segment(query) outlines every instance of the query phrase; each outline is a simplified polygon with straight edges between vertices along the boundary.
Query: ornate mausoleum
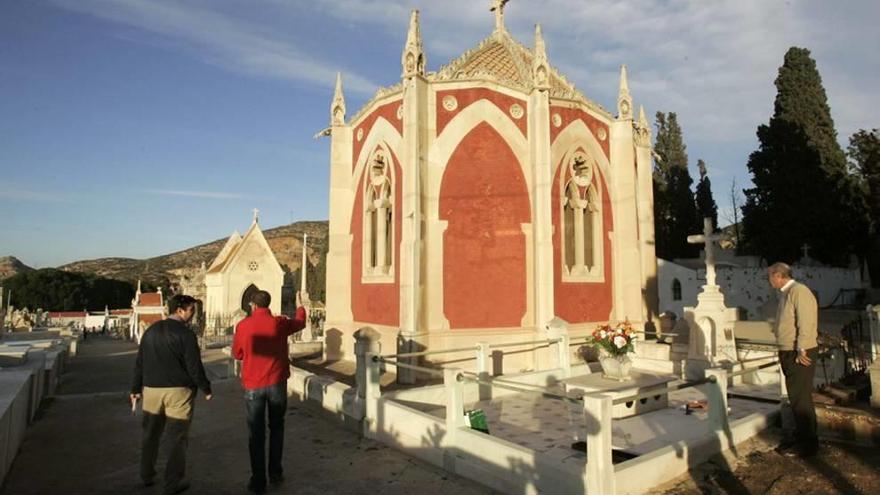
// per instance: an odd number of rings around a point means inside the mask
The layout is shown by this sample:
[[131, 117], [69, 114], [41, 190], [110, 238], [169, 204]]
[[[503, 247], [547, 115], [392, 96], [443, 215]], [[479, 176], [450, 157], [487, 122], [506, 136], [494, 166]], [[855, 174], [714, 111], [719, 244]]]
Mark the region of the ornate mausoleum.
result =
[[[482, 341], [510, 342], [544, 338], [545, 324], [556, 316], [568, 322], [573, 336], [584, 334], [599, 322], [628, 319], [640, 327], [656, 317], [656, 269], [652, 185], [651, 133], [642, 109], [636, 121], [624, 66], [621, 73], [616, 116], [585, 96], [549, 63], [540, 26], [535, 27], [534, 49], [520, 44], [504, 27], [504, 0], [495, 0], [495, 30], [478, 45], [435, 72], [427, 72], [417, 10], [413, 12], [401, 61], [401, 82], [381, 90], [348, 120], [340, 76], [331, 106], [330, 243], [327, 274], [327, 356], [353, 359], [351, 334], [366, 325], [382, 333], [383, 353], [394, 352], [395, 342], [417, 342], [421, 348], [450, 348]], [[518, 365], [524, 370], [537, 364], [527, 359]]]

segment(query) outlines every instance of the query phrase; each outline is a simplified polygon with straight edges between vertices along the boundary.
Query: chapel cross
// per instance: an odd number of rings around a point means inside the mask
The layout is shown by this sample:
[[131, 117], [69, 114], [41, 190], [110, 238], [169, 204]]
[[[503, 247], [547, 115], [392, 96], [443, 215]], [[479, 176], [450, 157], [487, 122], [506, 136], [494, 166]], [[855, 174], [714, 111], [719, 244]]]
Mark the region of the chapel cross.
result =
[[493, 6], [489, 9], [495, 13], [495, 18], [496, 22], [495, 29], [497, 31], [504, 31], [504, 10], [505, 4], [510, 0], [492, 0]]
[[259, 209], [255, 208], [252, 210], [253, 214], [253, 222], [256, 223], [258, 222]]
[[691, 235], [687, 237], [687, 242], [691, 244], [699, 244], [703, 243], [705, 245], [706, 279], [706, 286], [716, 286], [715, 262], [714, 243], [728, 238], [723, 234], [713, 234], [713, 227], [711, 218], [707, 217], [704, 220], [704, 230], [702, 235]]
[[802, 260], [803, 259], [808, 259], [809, 257], [809, 251], [812, 247], [805, 243], [801, 248], [803, 252]]

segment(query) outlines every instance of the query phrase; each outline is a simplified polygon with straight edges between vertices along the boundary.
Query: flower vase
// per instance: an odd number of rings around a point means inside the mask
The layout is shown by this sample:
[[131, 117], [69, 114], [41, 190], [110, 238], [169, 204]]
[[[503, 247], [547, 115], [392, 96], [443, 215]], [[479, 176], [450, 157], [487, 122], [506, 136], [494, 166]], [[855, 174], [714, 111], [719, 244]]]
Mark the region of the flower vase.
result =
[[620, 381], [627, 381], [633, 379], [630, 375], [632, 367], [632, 361], [627, 353], [619, 356], [607, 355], [602, 355], [599, 359], [603, 372], [603, 378]]

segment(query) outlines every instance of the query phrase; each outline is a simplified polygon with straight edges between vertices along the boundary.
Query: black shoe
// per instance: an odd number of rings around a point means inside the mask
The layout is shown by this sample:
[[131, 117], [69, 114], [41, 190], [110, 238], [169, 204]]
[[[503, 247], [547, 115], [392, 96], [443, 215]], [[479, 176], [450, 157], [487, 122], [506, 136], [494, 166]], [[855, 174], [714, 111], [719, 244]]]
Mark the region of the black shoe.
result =
[[279, 485], [283, 483], [284, 482], [284, 478], [283, 474], [271, 475], [270, 473], [269, 478], [269, 483], [272, 485]]
[[142, 480], [142, 486], [146, 488], [153, 486], [155, 483], [155, 479], [153, 478], [149, 478], [151, 479], [146, 479]]

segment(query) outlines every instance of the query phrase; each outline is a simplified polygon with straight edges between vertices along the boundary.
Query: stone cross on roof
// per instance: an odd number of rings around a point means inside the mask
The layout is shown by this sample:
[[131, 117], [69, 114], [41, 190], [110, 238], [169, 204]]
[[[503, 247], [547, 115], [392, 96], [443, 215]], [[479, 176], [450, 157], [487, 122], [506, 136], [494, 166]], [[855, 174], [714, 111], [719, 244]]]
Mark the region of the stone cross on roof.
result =
[[504, 10], [505, 4], [510, 0], [492, 0], [492, 7], [489, 9], [495, 13], [495, 19], [496, 23], [495, 28], [496, 31], [504, 31]]
[[259, 216], [259, 209], [255, 208], [252, 210], [253, 214], [253, 222], [256, 223], [258, 222]]
[[714, 245], [717, 242], [727, 238], [723, 233], [713, 234], [713, 227], [711, 218], [707, 217], [704, 220], [704, 227], [703, 234], [699, 235], [691, 235], [687, 237], [687, 242], [691, 244], [705, 244], [705, 260], [707, 268], [706, 271], [706, 286], [716, 286], [715, 258]]
[[804, 259], [808, 259], [809, 257], [809, 251], [812, 247], [810, 245], [805, 243], [801, 248], [803, 254], [802, 258]]

